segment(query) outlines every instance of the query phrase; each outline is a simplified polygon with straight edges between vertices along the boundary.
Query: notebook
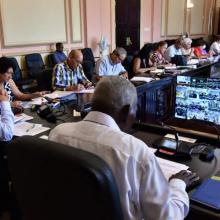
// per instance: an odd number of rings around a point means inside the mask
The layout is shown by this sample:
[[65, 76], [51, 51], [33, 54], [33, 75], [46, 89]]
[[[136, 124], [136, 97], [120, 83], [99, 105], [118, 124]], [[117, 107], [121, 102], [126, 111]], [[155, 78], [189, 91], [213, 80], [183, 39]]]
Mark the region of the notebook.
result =
[[212, 177], [204, 181], [193, 193], [191, 197], [191, 200], [202, 204], [212, 208], [216, 210], [220, 211], [220, 176], [212, 176]]

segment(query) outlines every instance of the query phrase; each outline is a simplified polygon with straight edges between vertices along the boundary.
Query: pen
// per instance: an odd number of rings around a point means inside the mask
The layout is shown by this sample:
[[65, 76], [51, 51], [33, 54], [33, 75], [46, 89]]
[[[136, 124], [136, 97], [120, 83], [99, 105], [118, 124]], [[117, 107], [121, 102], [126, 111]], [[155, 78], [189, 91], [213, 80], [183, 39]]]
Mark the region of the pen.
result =
[[33, 124], [30, 128], [26, 129], [26, 132], [28, 132], [35, 127], [35, 124]]

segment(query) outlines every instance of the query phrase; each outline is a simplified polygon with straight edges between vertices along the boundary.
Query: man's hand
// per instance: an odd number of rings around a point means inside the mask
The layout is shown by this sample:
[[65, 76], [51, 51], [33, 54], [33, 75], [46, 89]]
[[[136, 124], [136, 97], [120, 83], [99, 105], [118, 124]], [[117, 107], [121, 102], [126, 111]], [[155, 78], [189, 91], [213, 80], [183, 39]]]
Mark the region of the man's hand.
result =
[[180, 171], [180, 172], [176, 174], [171, 176], [169, 180], [170, 181], [172, 179], [177, 178], [175, 179], [180, 179], [184, 181], [186, 185], [186, 187], [188, 187], [194, 182], [198, 181], [199, 179], [198, 175], [196, 173], [192, 173], [192, 172], [185, 170], [184, 170]]
[[82, 84], [78, 84], [77, 87], [77, 91], [79, 91], [85, 89], [84, 85]]
[[93, 86], [92, 82], [88, 82], [84, 85], [86, 89], [92, 88]]
[[128, 79], [128, 73], [126, 72], [123, 72], [123, 73], [119, 75], [125, 78]]

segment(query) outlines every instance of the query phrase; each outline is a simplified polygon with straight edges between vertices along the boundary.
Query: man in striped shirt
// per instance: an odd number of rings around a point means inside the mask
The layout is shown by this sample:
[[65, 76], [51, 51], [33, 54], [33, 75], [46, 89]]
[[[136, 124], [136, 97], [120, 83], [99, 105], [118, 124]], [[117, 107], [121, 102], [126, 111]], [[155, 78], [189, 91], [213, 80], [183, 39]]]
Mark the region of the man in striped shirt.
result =
[[84, 73], [81, 63], [83, 60], [83, 56], [81, 51], [79, 50], [72, 50], [69, 55], [67, 61], [57, 64], [54, 69], [53, 75], [52, 86], [54, 90], [71, 91], [75, 91], [84, 89], [89, 87], [93, 85], [92, 84], [87, 78]]

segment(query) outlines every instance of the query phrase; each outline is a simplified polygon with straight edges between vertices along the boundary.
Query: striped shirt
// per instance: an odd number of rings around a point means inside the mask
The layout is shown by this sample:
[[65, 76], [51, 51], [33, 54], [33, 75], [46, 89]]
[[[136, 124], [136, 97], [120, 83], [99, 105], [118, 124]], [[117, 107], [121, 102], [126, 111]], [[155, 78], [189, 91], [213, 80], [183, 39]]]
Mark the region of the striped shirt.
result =
[[52, 87], [57, 90], [64, 89], [69, 86], [74, 86], [78, 84], [82, 84], [85, 85], [85, 84], [90, 82], [85, 75], [83, 70], [82, 65], [80, 65], [76, 68], [75, 69], [71, 69], [66, 62], [63, 63], [57, 64], [54, 69], [52, 83]]

